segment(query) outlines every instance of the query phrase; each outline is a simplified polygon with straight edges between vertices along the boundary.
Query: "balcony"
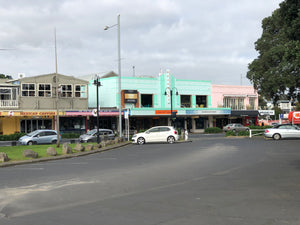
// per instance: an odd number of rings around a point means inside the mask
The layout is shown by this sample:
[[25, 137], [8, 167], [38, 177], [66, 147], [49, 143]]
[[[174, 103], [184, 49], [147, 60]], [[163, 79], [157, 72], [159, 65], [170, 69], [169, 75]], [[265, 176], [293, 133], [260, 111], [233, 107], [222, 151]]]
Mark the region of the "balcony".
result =
[[19, 107], [18, 102], [18, 100], [0, 100], [0, 109], [15, 109]]

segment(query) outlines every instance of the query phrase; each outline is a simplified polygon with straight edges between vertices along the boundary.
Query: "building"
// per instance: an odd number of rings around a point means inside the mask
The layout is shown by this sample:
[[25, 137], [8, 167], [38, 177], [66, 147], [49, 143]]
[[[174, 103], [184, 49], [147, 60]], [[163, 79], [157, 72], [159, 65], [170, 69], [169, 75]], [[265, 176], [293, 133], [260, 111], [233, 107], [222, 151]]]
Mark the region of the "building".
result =
[[[31, 77], [25, 77], [15, 80], [8, 80], [4, 83], [0, 84], [1, 101], [0, 116], [0, 132], [3, 134], [9, 134], [17, 132], [21, 132], [28, 133], [34, 130], [44, 128], [54, 129], [57, 109], [57, 107], [60, 115], [60, 130], [63, 132], [68, 132], [79, 131], [85, 132], [87, 118], [83, 116], [88, 107], [88, 82], [83, 80], [78, 79], [71, 76], [67, 76], [59, 74], [47, 74]], [[59, 96], [57, 97], [57, 86]]]
[[258, 124], [258, 114], [259, 116], [258, 108], [258, 95], [256, 91], [252, 86], [230, 85], [217, 85], [213, 84], [212, 87], [212, 107], [223, 107], [232, 109], [230, 115], [224, 116], [220, 116], [216, 117], [215, 126], [220, 127], [220, 128], [229, 123], [241, 123], [246, 126]]
[[[111, 74], [100, 78], [101, 85], [99, 92], [100, 118], [104, 117], [108, 118], [112, 121], [113, 129], [118, 130], [118, 103], [120, 98], [121, 100], [123, 115], [125, 111], [129, 112], [130, 129], [138, 130], [147, 129], [153, 126], [160, 125], [172, 125], [182, 129], [188, 129], [193, 133], [203, 132], [205, 128], [214, 126], [214, 117], [230, 115], [230, 109], [225, 107], [213, 107], [211, 95], [211, 81], [193, 80], [177, 79], [168, 72], [155, 77], [121, 77], [121, 97], [118, 93], [118, 76]], [[89, 88], [89, 109], [96, 108], [96, 88], [93, 81], [90, 81]], [[171, 119], [171, 111], [176, 115], [176, 119]], [[127, 125], [123, 122], [123, 128]]]

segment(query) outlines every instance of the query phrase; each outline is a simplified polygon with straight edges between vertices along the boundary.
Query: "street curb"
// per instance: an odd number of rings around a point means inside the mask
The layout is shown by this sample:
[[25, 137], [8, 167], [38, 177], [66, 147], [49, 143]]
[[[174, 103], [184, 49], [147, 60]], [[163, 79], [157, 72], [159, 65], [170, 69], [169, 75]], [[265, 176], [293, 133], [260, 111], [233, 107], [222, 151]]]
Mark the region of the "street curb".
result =
[[100, 148], [95, 150], [79, 152], [74, 153], [65, 155], [55, 156], [41, 158], [35, 159], [31, 159], [19, 161], [6, 162], [0, 163], [0, 168], [3, 167], [8, 167], [12, 166], [19, 165], [34, 163], [50, 161], [63, 159], [67, 159], [77, 157], [79, 157], [92, 154], [99, 153], [114, 149], [118, 148], [131, 144], [131, 142], [124, 142], [126, 143], [121, 143], [106, 147]]

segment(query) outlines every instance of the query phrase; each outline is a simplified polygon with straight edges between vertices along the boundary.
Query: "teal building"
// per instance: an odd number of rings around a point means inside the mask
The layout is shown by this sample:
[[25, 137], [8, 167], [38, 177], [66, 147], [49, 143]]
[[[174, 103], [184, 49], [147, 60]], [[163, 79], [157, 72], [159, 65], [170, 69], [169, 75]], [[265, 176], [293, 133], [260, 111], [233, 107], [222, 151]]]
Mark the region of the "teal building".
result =
[[[101, 123], [110, 123], [113, 129], [118, 130], [118, 112], [119, 101], [121, 101], [123, 120], [123, 125], [125, 128], [125, 113], [129, 121], [130, 130], [136, 130], [147, 129], [153, 126], [164, 125], [172, 125], [180, 129], [188, 129], [190, 132], [199, 133], [203, 132], [205, 128], [214, 126], [216, 118], [230, 115], [231, 111], [230, 108], [212, 108], [211, 93], [211, 82], [203, 80], [193, 80], [177, 79], [168, 72], [152, 77], [121, 77], [121, 97], [118, 92], [118, 76], [113, 73], [100, 77], [101, 86], [98, 91], [99, 95], [98, 98], [100, 109], [99, 115], [101, 119]], [[88, 103], [89, 109], [97, 109], [97, 88], [94, 84], [94, 80], [91, 80], [88, 87], [89, 94]]]

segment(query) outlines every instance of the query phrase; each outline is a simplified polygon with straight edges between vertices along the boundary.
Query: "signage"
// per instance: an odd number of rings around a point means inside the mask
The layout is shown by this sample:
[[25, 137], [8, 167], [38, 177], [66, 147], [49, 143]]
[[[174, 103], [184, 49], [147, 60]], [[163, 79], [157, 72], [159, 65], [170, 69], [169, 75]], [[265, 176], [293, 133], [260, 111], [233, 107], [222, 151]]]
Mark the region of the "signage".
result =
[[291, 111], [288, 115], [288, 120], [292, 123], [300, 124], [300, 111]]
[[222, 115], [226, 114], [229, 115], [231, 114], [231, 110], [229, 109], [218, 109], [216, 110], [186, 110], [186, 115]]
[[[171, 110], [155, 110], [155, 114], [158, 115], [170, 115], [171, 114]], [[172, 112], [176, 112], [177, 114], [177, 110], [172, 110]]]
[[267, 115], [271, 116], [275, 115], [275, 111], [273, 110], [258, 110], [259, 114], [262, 115]]
[[123, 102], [128, 103], [135, 103], [133, 104], [137, 103], [138, 95], [138, 94], [137, 90], [124, 90], [124, 97], [125, 101]]

